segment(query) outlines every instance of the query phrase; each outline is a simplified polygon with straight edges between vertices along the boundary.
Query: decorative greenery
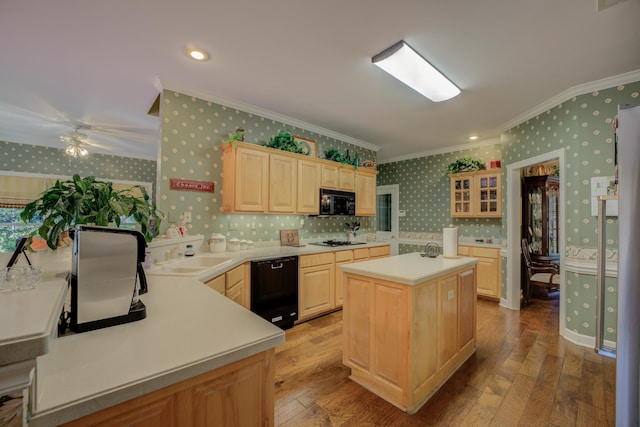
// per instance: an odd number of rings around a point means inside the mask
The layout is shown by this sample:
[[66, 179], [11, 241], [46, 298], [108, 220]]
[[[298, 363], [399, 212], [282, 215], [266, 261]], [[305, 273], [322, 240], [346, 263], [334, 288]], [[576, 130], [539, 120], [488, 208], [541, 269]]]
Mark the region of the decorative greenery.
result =
[[463, 172], [471, 172], [486, 169], [486, 165], [480, 160], [469, 157], [464, 157], [451, 163], [446, 167], [445, 172], [447, 174], [451, 174]]
[[343, 164], [352, 165], [357, 169], [360, 164], [359, 153], [356, 151], [352, 160], [348, 149], [345, 154], [341, 154], [337, 148], [332, 147], [325, 151], [325, 159], [338, 162]]
[[278, 135], [270, 138], [268, 143], [263, 144], [264, 146], [275, 149], [296, 153], [301, 154], [303, 153], [303, 148], [298, 142], [294, 140], [292, 135], [290, 131], [280, 131]]
[[43, 223], [38, 230], [31, 233], [29, 244], [33, 235], [38, 235], [46, 240], [49, 247], [56, 250], [61, 233], [72, 228], [77, 224], [94, 224], [98, 226], [107, 226], [113, 222], [119, 227], [121, 222], [121, 217], [131, 217], [140, 225], [142, 234], [148, 242], [159, 233], [159, 226], [162, 215], [157, 209], [154, 203], [150, 203], [150, 197], [143, 186], [134, 186], [142, 192], [142, 198], [134, 196], [131, 189], [121, 190], [114, 190], [111, 182], [98, 181], [92, 176], [81, 178], [76, 173], [71, 180], [63, 181], [57, 180], [53, 186], [42, 193], [40, 197], [27, 205], [20, 215], [21, 219], [26, 223], [38, 216]]

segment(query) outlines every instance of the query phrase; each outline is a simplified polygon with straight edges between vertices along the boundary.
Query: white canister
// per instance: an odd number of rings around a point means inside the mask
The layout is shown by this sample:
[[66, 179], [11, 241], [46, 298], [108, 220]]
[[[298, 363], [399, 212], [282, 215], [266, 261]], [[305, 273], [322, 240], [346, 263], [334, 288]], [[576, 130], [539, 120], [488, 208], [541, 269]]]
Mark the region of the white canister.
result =
[[239, 246], [240, 244], [240, 250], [247, 250], [248, 246], [247, 244], [247, 240], [246, 240], [242, 239], [244, 240], [240, 240]]
[[229, 240], [228, 251], [233, 252], [239, 251], [240, 245], [240, 240], [236, 238], [232, 238]]
[[226, 239], [224, 235], [217, 233], [213, 233], [210, 238], [209, 248], [210, 252], [225, 252], [226, 250]]
[[248, 240], [246, 241], [247, 243], [247, 249], [250, 250], [254, 248], [254, 242], [252, 240]]

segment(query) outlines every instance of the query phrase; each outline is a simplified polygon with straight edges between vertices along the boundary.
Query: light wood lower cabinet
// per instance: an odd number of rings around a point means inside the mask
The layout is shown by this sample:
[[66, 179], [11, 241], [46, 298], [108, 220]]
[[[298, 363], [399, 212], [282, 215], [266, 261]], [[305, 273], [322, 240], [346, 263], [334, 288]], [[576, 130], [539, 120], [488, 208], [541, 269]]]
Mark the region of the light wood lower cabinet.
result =
[[150, 426], [169, 427], [196, 426], [200, 427], [211, 426], [274, 426], [274, 367], [275, 349], [266, 351], [195, 377], [97, 412], [66, 424], [65, 427], [104, 426]]
[[246, 308], [250, 309], [250, 263], [246, 263], [230, 270], [225, 273], [210, 280], [205, 283], [206, 285]]
[[501, 294], [500, 277], [501, 279], [500, 268], [501, 259], [499, 249], [474, 246], [461, 246], [459, 248], [459, 255], [474, 257], [478, 259], [477, 269], [478, 273], [477, 286], [477, 292], [479, 296], [496, 300], [500, 299]]
[[343, 303], [343, 279], [344, 275], [340, 269], [340, 265], [348, 264], [353, 262], [353, 250], [335, 251], [335, 307], [341, 307]]
[[305, 255], [299, 256], [299, 305], [298, 309], [299, 315], [299, 320], [304, 320], [335, 309], [335, 268], [334, 253], [318, 253], [320, 254]]
[[476, 268], [465, 268], [413, 286], [346, 273], [343, 313], [343, 363], [351, 369], [351, 379], [408, 413], [415, 413], [475, 351], [476, 321]]

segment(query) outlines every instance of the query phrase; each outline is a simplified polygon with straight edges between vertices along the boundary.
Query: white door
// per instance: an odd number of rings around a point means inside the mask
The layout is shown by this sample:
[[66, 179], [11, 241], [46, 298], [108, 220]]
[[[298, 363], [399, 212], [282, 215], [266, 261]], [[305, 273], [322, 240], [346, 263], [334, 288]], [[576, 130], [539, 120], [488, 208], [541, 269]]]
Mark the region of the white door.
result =
[[398, 255], [399, 251], [398, 239], [399, 229], [399, 222], [398, 218], [399, 210], [399, 185], [393, 185], [377, 186], [376, 214], [376, 239], [379, 241], [389, 241], [391, 246], [391, 255]]

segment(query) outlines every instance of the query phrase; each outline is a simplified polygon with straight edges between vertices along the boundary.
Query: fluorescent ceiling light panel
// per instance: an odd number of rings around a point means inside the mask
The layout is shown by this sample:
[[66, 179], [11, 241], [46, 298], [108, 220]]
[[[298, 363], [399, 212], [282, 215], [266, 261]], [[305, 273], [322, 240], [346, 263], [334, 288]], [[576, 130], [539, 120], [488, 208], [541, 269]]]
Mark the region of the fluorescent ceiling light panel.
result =
[[460, 89], [457, 87], [421, 56], [403, 41], [401, 41], [386, 49], [372, 58], [374, 64], [426, 97], [435, 102], [441, 102], [452, 98], [460, 94]]

